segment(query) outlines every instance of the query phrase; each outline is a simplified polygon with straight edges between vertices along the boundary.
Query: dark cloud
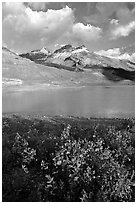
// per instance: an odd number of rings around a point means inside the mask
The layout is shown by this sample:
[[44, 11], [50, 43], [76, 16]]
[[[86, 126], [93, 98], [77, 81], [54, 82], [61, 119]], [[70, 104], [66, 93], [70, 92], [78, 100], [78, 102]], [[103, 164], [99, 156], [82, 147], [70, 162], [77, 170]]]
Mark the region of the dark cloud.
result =
[[24, 2], [24, 4], [25, 6], [30, 8], [34, 11], [46, 11], [46, 10], [48, 3], [48, 2]]
[[[87, 23], [90, 23], [94, 24], [98, 26], [102, 26], [107, 23], [109, 23], [110, 20], [114, 18], [118, 19], [121, 23], [127, 23], [132, 20], [134, 19], [134, 4], [127, 3], [121, 2], [98, 2], [96, 5], [96, 13], [92, 13], [91, 15], [87, 16], [84, 17], [84, 18]], [[130, 6], [130, 10], [129, 8]]]
[[123, 37], [127, 36], [132, 32], [134, 31], [135, 27], [135, 21], [134, 23], [135, 17], [135, 12], [134, 3], [120, 2], [98, 2], [96, 5], [96, 12], [95, 12], [88, 16], [85, 16], [84, 19], [87, 23], [91, 23], [92, 25], [101, 27], [103, 29], [104, 33], [104, 38], [113, 39], [113, 40], [123, 36]]

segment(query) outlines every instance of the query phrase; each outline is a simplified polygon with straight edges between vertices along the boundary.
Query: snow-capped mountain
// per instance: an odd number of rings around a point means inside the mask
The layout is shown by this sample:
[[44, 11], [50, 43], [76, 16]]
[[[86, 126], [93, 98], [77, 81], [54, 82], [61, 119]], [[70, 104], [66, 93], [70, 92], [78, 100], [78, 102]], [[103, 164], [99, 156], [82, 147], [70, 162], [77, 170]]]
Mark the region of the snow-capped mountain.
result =
[[20, 56], [12, 52], [6, 48], [2, 48], [2, 69], [3, 69], [2, 73], [4, 84], [8, 82], [17, 84], [24, 84], [24, 82], [28, 83], [32, 83], [40, 82], [38, 83], [59, 84], [71, 84], [69, 85], [92, 84], [96, 83], [100, 84], [109, 83], [116, 81], [128, 80], [127, 84], [128, 83], [133, 83], [135, 76], [134, 63], [129, 62], [121, 60], [112, 59], [107, 57], [101, 56], [89, 51], [85, 46], [76, 47], [76, 48], [70, 45], [66, 45], [55, 51], [51, 53], [45, 47], [39, 50], [35, 50], [29, 53], [23, 54]]
[[24, 54], [20, 54], [21, 57], [27, 58], [31, 60], [36, 62], [36, 61], [44, 58], [44, 59], [48, 58], [46, 57], [51, 54], [49, 50], [45, 47], [44, 47], [41, 49], [34, 50], [32, 51]]
[[[61, 77], [61, 75], [56, 68], [52, 69], [49, 67], [44, 66], [36, 63], [26, 58], [23, 58], [6, 48], [4, 47], [2, 47], [2, 76], [3, 86], [19, 85], [23, 85], [27, 83], [31, 84], [34, 83], [46, 83], [48, 84], [56, 82], [57, 80], [59, 81]], [[31, 52], [32, 55], [36, 54], [35, 55], [39, 56], [39, 51], [35, 51], [35, 52]], [[65, 76], [64, 72], [62, 75], [64, 74]]]
[[45, 48], [44, 48], [40, 50], [31, 51], [30, 53], [22, 54], [20, 56], [28, 58], [31, 60], [41, 64], [50, 65], [51, 62], [53, 67], [54, 64], [72, 68], [72, 70], [76, 70], [93, 69], [96, 67], [106, 67], [119, 68], [130, 71], [134, 71], [135, 66], [133, 62], [131, 62], [128, 60], [124, 60], [117, 58], [110, 58], [106, 56], [92, 52], [91, 52], [83, 45], [78, 47], [74, 47], [70, 45], [65, 45], [51, 53]]

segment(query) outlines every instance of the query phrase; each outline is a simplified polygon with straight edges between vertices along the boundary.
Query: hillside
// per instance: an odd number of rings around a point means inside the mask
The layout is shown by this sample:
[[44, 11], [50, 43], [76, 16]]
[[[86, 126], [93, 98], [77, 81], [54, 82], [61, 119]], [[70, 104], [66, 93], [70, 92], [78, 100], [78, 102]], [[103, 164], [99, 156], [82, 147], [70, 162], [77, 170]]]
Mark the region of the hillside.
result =
[[[71, 71], [77, 71], [75, 72], [85, 71], [89, 70], [96, 71], [104, 75], [108, 80], [119, 81], [124, 79], [133, 80], [134, 82], [135, 76], [135, 65], [134, 63], [127, 60], [123, 60], [112, 58], [107, 57], [99, 55], [93, 52], [89, 52], [89, 50], [83, 45], [79, 47], [74, 47], [70, 45], [66, 45], [61, 47], [61, 48], [56, 50], [52, 53], [47, 50], [46, 52], [43, 52], [42, 49], [38, 51], [33, 51], [29, 53], [19, 55], [22, 57], [27, 58], [39, 64], [47, 65], [49, 66], [53, 66], [59, 69], [63, 69]], [[43, 47], [44, 51], [46, 50]]]
[[[67, 45], [57, 50], [53, 53], [49, 52], [46, 48], [41, 49], [41, 51], [37, 50], [20, 56], [11, 51], [4, 47], [2, 49], [2, 67], [3, 87], [9, 87], [12, 85], [18, 86], [27, 85], [42, 84], [51, 85], [74, 86], [101, 84], [111, 84], [117, 82], [129, 84], [133, 83], [135, 77], [134, 66], [133, 64], [127, 64], [121, 68], [116, 67], [116, 61], [114, 67], [114, 60], [110, 67], [111, 59], [104, 57], [98, 56], [93, 53], [89, 53], [89, 51], [83, 46], [75, 48], [70, 45]], [[88, 63], [90, 64], [92, 62], [93, 66], [89, 66]]]
[[39, 83], [50, 84], [65, 84], [69, 83], [70, 80], [72, 84], [73, 82], [77, 83], [78, 79], [82, 76], [77, 75], [73, 72], [71, 72], [64, 70], [59, 70], [53, 67], [52, 68], [50, 67], [37, 64], [25, 58], [23, 58], [17, 55], [6, 48], [2, 47], [2, 71], [3, 83], [4, 87], [8, 85], [8, 86], [13, 85], [33, 84]]

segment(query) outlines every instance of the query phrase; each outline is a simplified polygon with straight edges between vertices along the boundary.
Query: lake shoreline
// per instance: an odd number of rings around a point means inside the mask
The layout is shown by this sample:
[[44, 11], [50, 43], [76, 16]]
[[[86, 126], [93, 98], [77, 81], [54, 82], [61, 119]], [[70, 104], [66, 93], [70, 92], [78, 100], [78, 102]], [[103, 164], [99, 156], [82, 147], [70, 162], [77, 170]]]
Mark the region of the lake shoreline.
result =
[[30, 85], [24, 84], [26, 85], [22, 85], [18, 86], [20, 85], [13, 86], [15, 85], [7, 86], [3, 86], [2, 89], [3, 92], [18, 92], [23, 91], [21, 92], [28, 91], [45, 90], [56, 89], [74, 89], [72, 88], [76, 89], [86, 87], [102, 87], [107, 88], [116, 87], [135, 86], [135, 84], [129, 83], [96, 83], [80, 84], [50, 84], [44, 83], [42, 84], [34, 84]]
[[92, 122], [92, 121], [97, 122], [105, 122], [105, 123], [109, 122], [111, 123], [121, 121], [119, 122], [128, 121], [135, 121], [135, 117], [87, 117], [71, 116], [67, 116], [59, 115], [51, 116], [40, 113], [42, 114], [40, 114], [32, 113], [34, 114], [28, 113], [2, 113], [2, 119], [6, 118], [13, 119], [13, 120], [17, 118], [25, 119], [30, 120], [36, 120], [47, 121], [45, 122], [49, 121], [54, 123], [56, 121], [69, 121], [73, 123], [74, 122]]

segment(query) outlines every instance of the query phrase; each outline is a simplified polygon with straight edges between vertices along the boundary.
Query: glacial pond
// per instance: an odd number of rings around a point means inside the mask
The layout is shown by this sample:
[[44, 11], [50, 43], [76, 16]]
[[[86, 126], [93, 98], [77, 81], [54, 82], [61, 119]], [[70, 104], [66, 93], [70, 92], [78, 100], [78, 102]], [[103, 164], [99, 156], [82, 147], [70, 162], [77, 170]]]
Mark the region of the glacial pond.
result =
[[12, 92], [3, 91], [2, 98], [2, 113], [18, 113], [39, 114], [50, 116], [60, 115], [67, 116], [90, 117], [135, 117], [135, 86], [130, 86], [99, 86], [71, 88], [50, 88], [33, 90], [11, 91]]

